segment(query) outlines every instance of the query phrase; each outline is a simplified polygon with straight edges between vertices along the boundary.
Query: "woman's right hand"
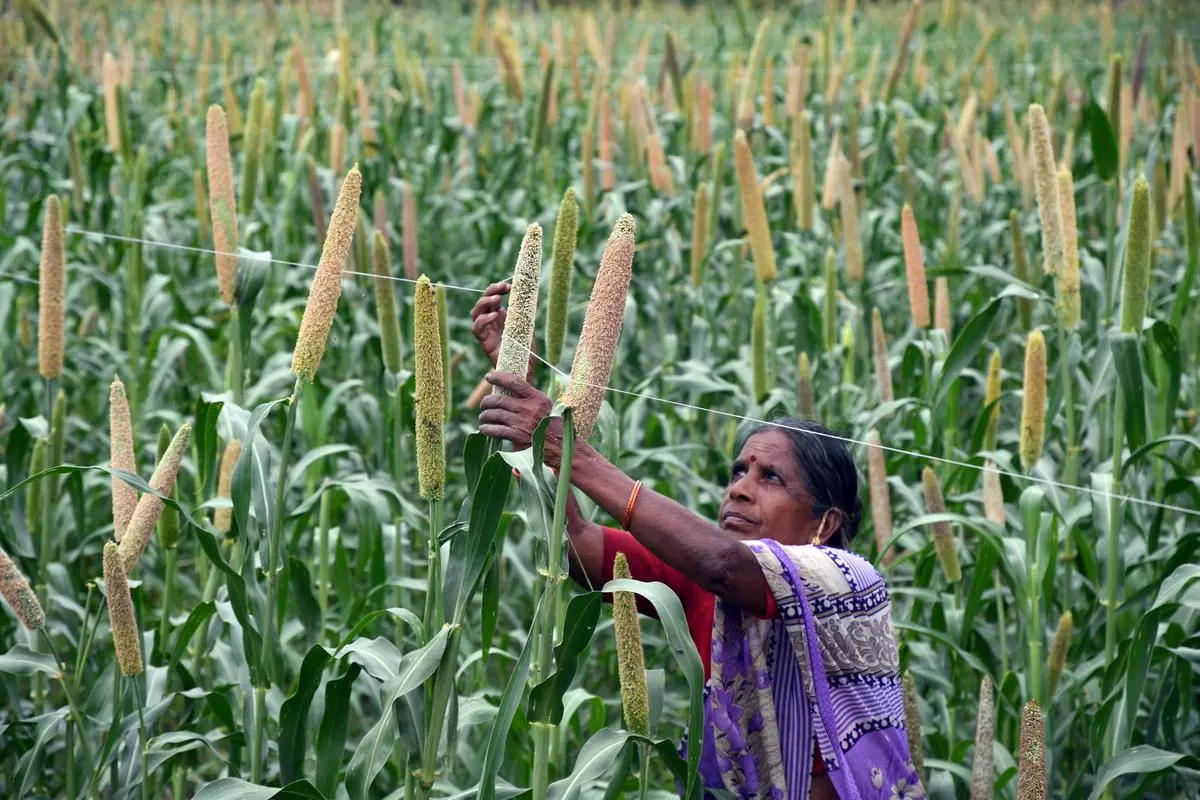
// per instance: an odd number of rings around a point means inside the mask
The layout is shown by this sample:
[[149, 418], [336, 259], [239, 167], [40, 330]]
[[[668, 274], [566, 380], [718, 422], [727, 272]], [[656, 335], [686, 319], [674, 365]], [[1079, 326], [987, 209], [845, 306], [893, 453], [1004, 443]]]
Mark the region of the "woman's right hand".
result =
[[499, 282], [489, 285], [471, 311], [472, 333], [484, 350], [491, 363], [496, 364], [505, 325], [506, 312], [501, 303], [503, 296], [511, 291], [511, 284], [507, 282]]
[[[484, 377], [488, 382], [503, 391], [488, 395], [480, 402], [480, 432], [486, 435], [511, 442], [517, 452], [531, 447], [533, 433], [544, 418], [550, 415], [554, 404], [548, 397], [517, 376], [503, 372], [493, 371]], [[554, 469], [558, 469], [561, 459], [562, 437], [562, 417], [552, 417], [546, 432], [543, 453], [544, 463]]]

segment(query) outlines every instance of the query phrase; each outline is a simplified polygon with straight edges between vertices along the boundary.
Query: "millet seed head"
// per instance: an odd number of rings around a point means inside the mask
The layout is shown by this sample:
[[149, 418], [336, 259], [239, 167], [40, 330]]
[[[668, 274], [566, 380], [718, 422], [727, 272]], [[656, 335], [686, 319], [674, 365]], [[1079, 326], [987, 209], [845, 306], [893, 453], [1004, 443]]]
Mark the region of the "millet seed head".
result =
[[740, 129], [735, 133], [734, 142], [735, 166], [745, 222], [748, 230], [758, 281], [769, 283], [774, 280], [777, 274], [776, 262], [760, 184], [749, 145], [744, 132]]
[[414, 296], [414, 325], [415, 381], [414, 397], [419, 490], [421, 497], [427, 500], [438, 500], [444, 496], [445, 479], [444, 426], [446, 408], [442, 348], [437, 303], [432, 284], [423, 274], [416, 285]]
[[45, 380], [54, 380], [61, 374], [63, 363], [66, 289], [65, 257], [61, 208], [58, 196], [51, 193], [45, 203], [41, 256], [39, 270], [39, 322], [38, 326], [39, 372]]
[[210, 219], [212, 224], [219, 292], [222, 302], [232, 306], [236, 301], [236, 286], [239, 238], [232, 163], [230, 152], [228, 125], [225, 113], [221, 106], [214, 104], [208, 108], [206, 122], [206, 155], [209, 190]]
[[872, 319], [872, 338], [877, 396], [880, 403], [892, 402], [894, 398], [892, 380], [888, 359], [888, 349], [886, 335], [883, 325], [880, 309], [876, 306], [873, 310]]
[[[234, 439], [227, 443], [223, 451], [218, 474], [218, 498], [231, 498], [232, 481], [235, 468], [242, 451], [242, 444], [240, 440]], [[217, 508], [214, 512], [214, 527], [219, 533], [226, 534], [232, 529], [233, 510], [231, 507]]]
[[1027, 703], [1022, 712], [1018, 761], [1017, 800], [1044, 800], [1047, 796], [1047, 776], [1045, 754], [1045, 736], [1043, 714], [1036, 701], [1031, 699]]
[[358, 214], [358, 207], [361, 191], [361, 175], [356, 164], [344, 177], [329, 224], [320, 261], [310, 291], [294, 351], [291, 370], [298, 377], [313, 381], [321, 360], [333, 322], [341, 289], [342, 272], [353, 240]]
[[980, 687], [971, 784], [971, 800], [993, 800], [995, 783], [994, 764], [995, 712], [993, 688], [989, 677], [983, 676]]
[[[932, 523], [931, 533], [939, 563], [948, 583], [958, 583], [962, 577], [960, 560], [957, 553], [956, 542], [949, 521], [941, 521]], [[943, 514], [947, 511], [941, 486], [932, 468], [926, 467], [922, 474], [923, 489], [926, 509], [929, 514]]]
[[156, 494], [146, 493], [140, 497], [121, 541], [118, 545], [125, 573], [132, 572], [149, 541], [165, 505], [161, 497], [169, 496], [173, 488], [186, 451], [192, 428], [191, 423], [185, 423], [177, 431], [155, 469], [149, 484]]
[[1022, 466], [1027, 470], [1031, 469], [1042, 455], [1044, 439], [1047, 369], [1046, 345], [1043, 334], [1035, 329], [1028, 337], [1025, 360], [1023, 397], [1020, 436], [1020, 455]]
[[565, 336], [570, 288], [577, 237], [578, 221], [578, 205], [574, 188], [568, 188], [561, 201], [554, 234], [552, 260], [550, 294], [547, 310], [546, 343], [547, 360], [556, 366], [561, 358]]
[[1121, 313], [1121, 330], [1125, 332], [1141, 333], [1147, 306], [1151, 261], [1152, 233], [1149, 186], [1144, 176], [1139, 176], [1134, 185], [1127, 234]]
[[1048, 660], [1048, 697], [1052, 698], [1059, 679], [1066, 663], [1073, 629], [1073, 615], [1069, 609], [1063, 612], [1057, 624], [1050, 650]]
[[1072, 174], [1065, 166], [1057, 174], [1058, 191], [1064, 236], [1064, 258], [1058, 278], [1058, 304], [1064, 329], [1071, 331], [1077, 329], [1080, 321], [1081, 309], [1080, 269], [1078, 249], [1076, 210]]
[[1034, 103], [1030, 108], [1031, 141], [1034, 160], [1034, 181], [1042, 236], [1045, 270], [1048, 274], [1057, 275], [1062, 266], [1064, 257], [1064, 233], [1054, 155], [1050, 130], [1043, 107]]
[[[644, 736], [649, 736], [649, 700], [641, 635], [635, 596], [630, 592], [615, 592], [613, 599], [614, 630], [617, 646], [620, 688], [626, 726], [630, 732]], [[624, 553], [618, 553], [614, 561], [614, 579], [631, 578], [630, 570]]]
[[394, 283], [392, 276], [390, 253], [385, 235], [380, 228], [373, 233], [372, 246], [372, 256], [374, 276], [374, 288], [381, 342], [382, 356], [386, 370], [393, 375], [398, 373], [402, 366], [402, 349], [399, 316], [397, 312]]
[[143, 661], [140, 634], [132, 601], [125, 568], [116, 543], [110, 541], [105, 543], [103, 557], [103, 569], [106, 595], [113, 641], [119, 667], [124, 677], [135, 677], [143, 672]]
[[921, 721], [917, 694], [914, 680], [910, 672], [906, 670], [903, 675], [903, 701], [905, 717], [905, 728], [911, 759], [916, 768], [917, 774], [923, 776], [925, 755], [924, 745], [921, 730]]
[[25, 576], [4, 550], [0, 547], [0, 593], [11, 608], [17, 618], [26, 629], [35, 632], [41, 629], [45, 623], [45, 615], [39, 600]]
[[[535, 222], [527, 227], [519, 251], [514, 273], [500, 349], [497, 360], [497, 370], [524, 378], [527, 373], [536, 319], [542, 264], [542, 244], [543, 234], [541, 226]], [[496, 386], [496, 394], [505, 392]]]
[[628, 289], [636, 246], [636, 224], [633, 215], [626, 213], [616, 223], [603, 252], [573, 361], [570, 382], [560, 401], [571, 410], [577, 436], [586, 439], [591, 435], [602, 404], [611, 373], [622, 326]]
[[[109, 391], [110, 411], [110, 467], [137, 474], [133, 431], [128, 400], [124, 384], [118, 377], [114, 377]], [[112, 509], [115, 541], [119, 543], [124, 536], [138, 501], [137, 490], [120, 477], [113, 475], [111, 479]]]
[[[881, 437], [876, 429], [871, 429], [867, 436], [868, 481], [873, 524], [877, 549], [881, 553], [893, 534], [893, 519], [885, 457]], [[890, 552], [885, 557], [885, 564], [891, 560]]]
[[902, 210], [902, 240], [910, 307], [914, 325], [918, 328], [928, 328], [930, 324], [930, 307], [928, 287], [920, 240], [914, 215], [911, 206], [906, 203]]

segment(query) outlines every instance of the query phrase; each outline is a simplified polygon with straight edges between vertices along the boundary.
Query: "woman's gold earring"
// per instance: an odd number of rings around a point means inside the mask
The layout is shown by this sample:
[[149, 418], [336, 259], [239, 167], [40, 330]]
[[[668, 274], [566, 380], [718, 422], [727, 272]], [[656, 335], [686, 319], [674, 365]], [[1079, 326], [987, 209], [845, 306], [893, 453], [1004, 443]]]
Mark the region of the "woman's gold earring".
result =
[[821, 544], [821, 538], [828, 516], [828, 510], [826, 510], [819, 523], [817, 530], [812, 537], [810, 543], [811, 545], [816, 546]]

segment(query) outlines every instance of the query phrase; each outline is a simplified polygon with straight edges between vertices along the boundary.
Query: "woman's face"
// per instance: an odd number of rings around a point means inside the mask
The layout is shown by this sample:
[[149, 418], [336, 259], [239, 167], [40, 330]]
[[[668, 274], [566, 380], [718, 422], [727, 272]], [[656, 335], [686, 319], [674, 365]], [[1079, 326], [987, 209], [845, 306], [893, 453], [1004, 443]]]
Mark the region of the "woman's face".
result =
[[748, 437], [732, 466], [730, 480], [724, 495], [718, 521], [721, 528], [741, 539], [757, 539], [770, 538], [785, 544], [808, 544], [820, 523], [812, 514], [812, 500], [787, 436], [780, 431], [767, 430]]

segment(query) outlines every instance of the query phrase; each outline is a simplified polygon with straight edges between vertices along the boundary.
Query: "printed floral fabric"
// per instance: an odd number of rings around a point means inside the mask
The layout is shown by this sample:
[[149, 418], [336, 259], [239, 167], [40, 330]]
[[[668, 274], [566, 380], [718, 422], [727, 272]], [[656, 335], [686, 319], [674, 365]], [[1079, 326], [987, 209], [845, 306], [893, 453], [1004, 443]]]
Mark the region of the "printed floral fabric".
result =
[[[781, 611], [779, 619], [760, 620], [733, 604], [719, 600], [715, 610], [710, 679], [705, 691], [706, 731], [700, 767], [706, 785], [748, 800], [807, 800], [811, 786], [814, 736], [838, 794], [844, 800], [924, 800], [925, 792], [907, 749], [898, 654], [886, 585], [870, 564], [852, 553], [828, 547], [785, 547], [766, 539], [750, 543]], [[811, 640], [819, 645], [810, 653]]]

